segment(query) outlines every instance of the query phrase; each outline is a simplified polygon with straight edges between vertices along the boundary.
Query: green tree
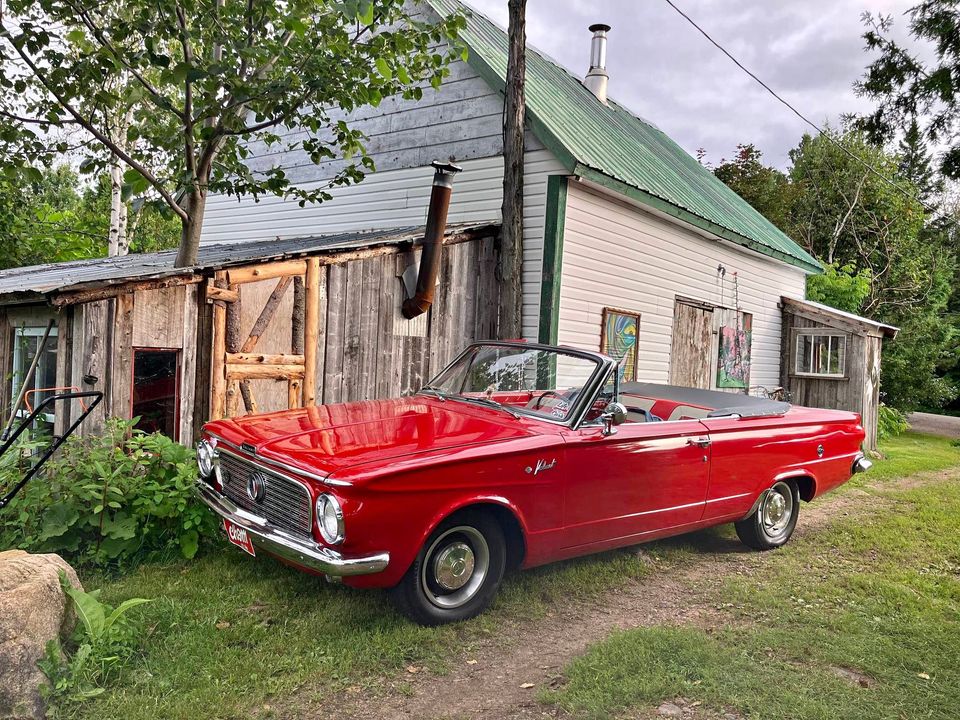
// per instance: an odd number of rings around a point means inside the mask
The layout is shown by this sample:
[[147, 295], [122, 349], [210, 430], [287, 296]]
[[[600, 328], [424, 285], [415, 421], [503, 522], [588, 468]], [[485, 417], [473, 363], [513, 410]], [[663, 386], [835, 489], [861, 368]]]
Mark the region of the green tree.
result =
[[910, 37], [920, 46], [916, 51], [892, 39], [893, 17], [865, 13], [862, 17], [867, 28], [863, 36], [867, 49], [876, 54], [855, 90], [878, 103], [873, 112], [860, 119], [859, 124], [877, 144], [886, 144], [911, 127], [917, 118], [927, 118], [922, 133], [934, 145], [949, 145], [941, 157], [940, 170], [947, 178], [960, 178], [960, 65], [960, 5], [954, 0], [925, 0], [912, 7], [907, 13]]
[[938, 174], [933, 166], [928, 144], [921, 130], [917, 118], [913, 116], [905, 129], [898, 147], [900, 174], [907, 179], [917, 188], [919, 198], [928, 208], [937, 202], [944, 189], [944, 180]]
[[792, 187], [786, 175], [775, 168], [765, 165], [762, 161], [762, 153], [752, 144], [739, 144], [733, 160], [723, 160], [714, 170], [714, 174], [781, 230], [788, 232], [790, 223], [788, 212], [792, 204]]
[[81, 207], [81, 198], [77, 190], [77, 174], [66, 166], [57, 166], [30, 177], [0, 178], [0, 267], [15, 267], [40, 263], [73, 260], [97, 256], [103, 244], [95, 229], [86, 226], [78, 217]]
[[[37, 173], [31, 165], [49, 163], [68, 148], [66, 141], [51, 142], [51, 132], [73, 127], [89, 142], [84, 170], [105, 170], [115, 157], [127, 168], [122, 177], [129, 197], [152, 189], [181, 221], [179, 267], [195, 263], [207, 194], [253, 195], [272, 194], [296, 199], [302, 204], [330, 199], [330, 187], [357, 182], [374, 164], [366, 152], [364, 134], [341, 119], [340, 113], [396, 95], [419, 99], [426, 83], [439, 86], [457, 49], [436, 50], [463, 25], [460, 15], [434, 24], [414, 16], [415, 7], [401, 0], [250, 0], [244, 3], [215, 0], [127, 0], [123, 3], [97, 3], [80, 0], [10, 0], [0, 22], [0, 157], [6, 158], [7, 172]], [[245, 162], [253, 142], [277, 151], [301, 151], [315, 163], [345, 157], [345, 166], [327, 185], [311, 186], [294, 184], [281, 167], [250, 168]], [[121, 116], [126, 129], [121, 143], [112, 136]]]
[[840, 266], [835, 263], [826, 265], [823, 274], [808, 276], [806, 287], [807, 299], [824, 304], [837, 309], [856, 314], [861, 314], [864, 303], [871, 293], [872, 277], [868, 270], [857, 270], [853, 264]]
[[[0, 176], [0, 265], [4, 268], [106, 256], [109, 231], [110, 187], [109, 176], [103, 175], [97, 184], [84, 188], [75, 172], [67, 166], [59, 166], [41, 171], [39, 181]], [[130, 219], [129, 234], [134, 252], [146, 252], [176, 248], [179, 241], [179, 221], [161, 206], [141, 202], [134, 203]]]
[[[805, 136], [791, 155], [793, 165], [789, 174], [797, 195], [790, 213], [795, 234], [818, 258], [839, 266], [868, 272], [872, 282], [860, 308], [868, 316], [901, 328], [898, 338], [885, 346], [881, 387], [889, 404], [908, 411], [922, 405], [940, 406], [956, 391], [940, 377], [954, 359], [950, 355], [955, 331], [946, 316], [956, 259], [952, 248], [945, 235], [927, 231], [931, 221], [919, 199], [920, 189], [897, 173], [901, 158], [871, 144], [862, 133], [829, 131], [831, 136]], [[866, 168], [870, 166], [884, 177], [899, 179], [886, 181]], [[811, 280], [815, 292], [819, 281]]]
[[[128, 203], [130, 207], [127, 219], [127, 241], [132, 252], [152, 252], [177, 248], [180, 238], [180, 224], [177, 218], [166, 206], [140, 198]], [[106, 255], [110, 229], [111, 187], [110, 176], [106, 174], [101, 176], [97, 183], [83, 192], [80, 206], [77, 213], [78, 226], [87, 232], [94, 233], [101, 240], [102, 248], [96, 256]]]

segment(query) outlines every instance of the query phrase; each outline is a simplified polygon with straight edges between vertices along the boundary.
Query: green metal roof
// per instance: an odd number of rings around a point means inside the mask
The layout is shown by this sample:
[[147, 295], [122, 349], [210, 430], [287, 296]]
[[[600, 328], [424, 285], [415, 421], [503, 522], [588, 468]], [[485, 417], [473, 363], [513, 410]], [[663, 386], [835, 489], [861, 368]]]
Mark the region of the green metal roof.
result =
[[[526, 86], [527, 117], [535, 134], [573, 174], [611, 188], [654, 208], [730, 241], [811, 272], [820, 272], [822, 265], [656, 127], [612, 100], [603, 105], [575, 76], [533, 48], [528, 48]], [[427, 0], [444, 17], [460, 10], [468, 19], [460, 38], [469, 47], [469, 64], [494, 87], [504, 88], [509, 43], [505, 32], [486, 17], [457, 0]]]

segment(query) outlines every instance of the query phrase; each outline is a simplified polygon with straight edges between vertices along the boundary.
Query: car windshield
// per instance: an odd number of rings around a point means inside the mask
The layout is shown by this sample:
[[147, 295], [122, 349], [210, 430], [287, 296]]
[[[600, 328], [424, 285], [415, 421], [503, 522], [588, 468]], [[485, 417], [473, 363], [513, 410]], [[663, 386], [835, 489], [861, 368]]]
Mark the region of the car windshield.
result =
[[486, 405], [515, 415], [523, 414], [563, 421], [568, 420], [591, 377], [598, 371], [599, 361], [588, 357], [551, 349], [506, 345], [489, 344], [474, 346], [456, 360], [420, 391], [425, 394], [433, 394], [440, 398]]

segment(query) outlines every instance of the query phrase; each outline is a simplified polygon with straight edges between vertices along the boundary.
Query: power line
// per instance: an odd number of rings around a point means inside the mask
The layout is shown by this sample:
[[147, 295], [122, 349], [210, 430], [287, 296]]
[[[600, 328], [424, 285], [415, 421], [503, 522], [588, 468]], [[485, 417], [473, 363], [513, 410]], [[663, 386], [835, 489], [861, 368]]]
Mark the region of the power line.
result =
[[889, 185], [907, 198], [917, 202], [929, 212], [933, 212], [933, 208], [926, 205], [918, 196], [912, 195], [891, 179], [845, 147], [828, 133], [798, 110], [754, 73], [744, 65], [671, 0], [663, 0], [680, 15], [739, 68], [799, 118], [814, 129], [831, 143], [878, 178]]

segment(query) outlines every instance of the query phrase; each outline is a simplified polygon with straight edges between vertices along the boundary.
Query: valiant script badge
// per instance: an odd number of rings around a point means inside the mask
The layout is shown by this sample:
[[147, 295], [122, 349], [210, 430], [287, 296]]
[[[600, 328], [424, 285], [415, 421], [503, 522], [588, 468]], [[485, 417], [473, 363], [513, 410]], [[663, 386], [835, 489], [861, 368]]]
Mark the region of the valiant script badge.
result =
[[526, 473], [535, 475], [543, 471], [552, 469], [556, 464], [556, 460], [555, 458], [548, 462], [542, 459], [538, 460], [535, 467], [528, 466], [524, 469]]

